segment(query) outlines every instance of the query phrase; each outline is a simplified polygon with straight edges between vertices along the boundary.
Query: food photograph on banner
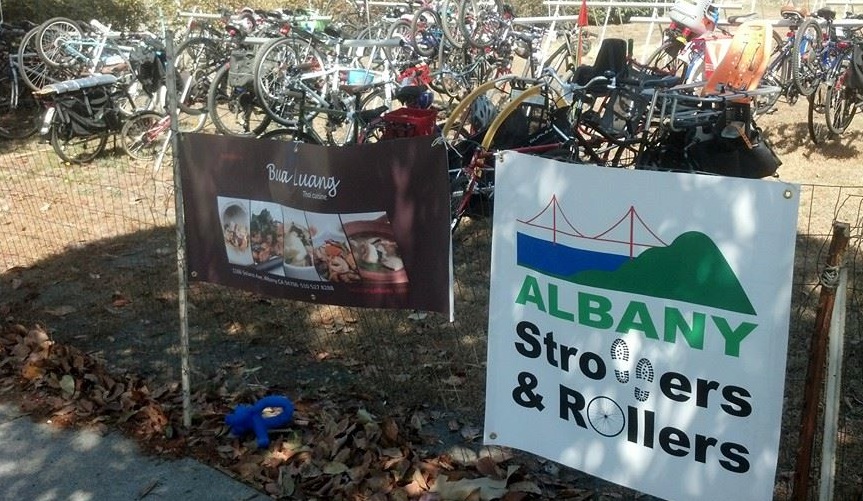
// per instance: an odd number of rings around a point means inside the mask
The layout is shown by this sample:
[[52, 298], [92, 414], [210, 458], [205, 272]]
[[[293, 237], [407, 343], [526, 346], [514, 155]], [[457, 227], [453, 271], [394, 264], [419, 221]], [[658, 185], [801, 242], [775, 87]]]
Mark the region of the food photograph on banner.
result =
[[[385, 144], [333, 148], [242, 138], [229, 138], [190, 134], [180, 143], [181, 174], [184, 178], [187, 252], [192, 279], [222, 284], [285, 298], [332, 304], [452, 312], [450, 243], [446, 162], [441, 148], [432, 147], [425, 138], [396, 141], [398, 148]], [[357, 165], [357, 158], [370, 159], [366, 164]]]
[[568, 164], [508, 152], [497, 164], [493, 224], [485, 430], [485, 444], [515, 447], [647, 494], [675, 500], [725, 500], [731, 491], [736, 499], [771, 499], [776, 471], [783, 400], [799, 190], [796, 185], [774, 181], [738, 179], [683, 173], [634, 171]]

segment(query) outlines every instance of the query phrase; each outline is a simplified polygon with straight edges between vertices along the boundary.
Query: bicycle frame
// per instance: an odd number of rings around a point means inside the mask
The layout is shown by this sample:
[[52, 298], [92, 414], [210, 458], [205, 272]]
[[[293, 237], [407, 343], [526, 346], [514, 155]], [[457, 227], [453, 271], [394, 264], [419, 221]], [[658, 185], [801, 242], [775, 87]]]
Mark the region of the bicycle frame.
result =
[[[86, 64], [89, 73], [94, 74], [110, 61], [111, 57], [120, 57], [122, 63], [129, 64], [128, 55], [134, 49], [131, 47], [118, 45], [112, 40], [119, 37], [121, 33], [111, 32], [109, 27], [103, 25], [94, 19], [90, 24], [99, 35], [94, 37], [63, 39], [59, 47], [64, 53], [80, 63]], [[107, 48], [110, 54], [105, 56]]]

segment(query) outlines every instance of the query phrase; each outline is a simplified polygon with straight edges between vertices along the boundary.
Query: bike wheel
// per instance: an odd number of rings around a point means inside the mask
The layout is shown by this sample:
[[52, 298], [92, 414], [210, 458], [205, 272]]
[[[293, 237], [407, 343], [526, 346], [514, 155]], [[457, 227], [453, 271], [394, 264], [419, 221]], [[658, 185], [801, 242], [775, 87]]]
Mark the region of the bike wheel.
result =
[[156, 127], [165, 116], [153, 111], [143, 111], [134, 115], [124, 123], [120, 133], [120, 142], [125, 153], [136, 160], [151, 160], [155, 158], [161, 148], [165, 145], [170, 131], [169, 127]]
[[[360, 48], [354, 49], [352, 55], [360, 64], [373, 70], [382, 70], [386, 68], [388, 64], [388, 54], [381, 48]], [[366, 28], [360, 31], [356, 38], [363, 40], [378, 40], [386, 38], [390, 25], [384, 25], [380, 20], [374, 25]]]
[[808, 96], [807, 126], [810, 139], [818, 146], [835, 137], [827, 127], [823, 117], [825, 109], [827, 85], [818, 85], [815, 92]]
[[443, 0], [439, 10], [439, 17], [441, 22], [441, 26], [446, 40], [450, 46], [459, 49], [465, 48], [466, 40], [463, 32], [459, 27], [459, 16], [461, 8], [461, 0]]
[[450, 203], [451, 213], [450, 230], [452, 235], [462, 225], [465, 218], [479, 218], [491, 216], [493, 208], [493, 199], [495, 186], [493, 165], [489, 165], [490, 159], [479, 159], [483, 152], [475, 151], [477, 157], [470, 161], [467, 167], [449, 170], [450, 180]]
[[317, 145], [321, 144], [319, 140], [310, 134], [296, 129], [288, 128], [280, 128], [278, 129], [270, 130], [259, 136], [259, 139], [275, 140], [291, 142], [298, 142]]
[[[689, 64], [687, 64], [684, 73], [683, 83], [688, 84], [692, 84], [706, 81], [707, 79], [705, 73], [705, 62], [703, 53], [699, 53], [697, 54], [692, 54]], [[700, 93], [700, 85], [697, 89], [693, 89], [693, 93]]]
[[21, 139], [31, 136], [39, 130], [41, 123], [42, 107], [29, 90], [20, 85], [18, 79], [13, 79], [15, 75], [8, 66], [8, 62], [0, 61], [0, 138], [15, 139]]
[[791, 62], [787, 52], [782, 51], [781, 47], [775, 52], [762, 79], [762, 85], [778, 87], [781, 91], [765, 95], [755, 96], [753, 103], [753, 108], [756, 115], [762, 115], [771, 111], [775, 106], [781, 94], [793, 83], [788, 80], [791, 74]]
[[543, 69], [548, 68], [552, 69], [556, 75], [563, 77], [567, 75], [564, 79], [569, 81], [569, 76], [575, 71], [576, 65], [575, 56], [569, 51], [569, 42], [565, 40], [561, 45], [556, 48], [548, 58], [542, 64]]
[[792, 50], [792, 72], [794, 83], [801, 95], [810, 96], [816, 91], [822, 77], [821, 56], [823, 52], [823, 34], [817, 18], [810, 18], [803, 22], [796, 31], [794, 46]]
[[[35, 48], [40, 57], [47, 65], [57, 68], [68, 68], [78, 64], [78, 60], [64, 47], [69, 42], [83, 39], [83, 34], [79, 24], [71, 19], [63, 17], [55, 17], [44, 22], [39, 28], [35, 41]], [[83, 46], [79, 46], [76, 50], [83, 50]]]
[[179, 95], [179, 109], [188, 114], [202, 114], [207, 113], [207, 99], [210, 86], [216, 74], [223, 64], [228, 60], [223, 48], [219, 42], [209, 38], [198, 37], [185, 40], [177, 47], [174, 62], [176, 73], [178, 77], [178, 86], [182, 86]]
[[843, 77], [848, 74], [844, 72], [832, 82], [827, 83], [824, 101], [824, 109], [827, 127], [830, 132], [838, 136], [845, 132], [853, 119], [857, 110], [856, 97], [851, 89], [847, 88], [847, 79]]
[[387, 123], [382, 119], [373, 120], [373, 121], [363, 127], [358, 136], [358, 143], [362, 144], [367, 143], [376, 143], [381, 141], [386, 131]]
[[[333, 116], [329, 116], [322, 114], [317, 117], [313, 123], [317, 129], [324, 128], [326, 132], [327, 144], [340, 146], [354, 142], [356, 131], [356, 139], [359, 141], [360, 131], [367, 124], [358, 122], [346, 118], [340, 121], [335, 121]], [[385, 102], [385, 95], [382, 89], [378, 89], [360, 98], [358, 106], [358, 110], [371, 110], [380, 109]], [[344, 102], [341, 99], [336, 102]]]
[[297, 119], [297, 115], [302, 99], [302, 95], [296, 91], [297, 85], [293, 81], [290, 71], [300, 63], [299, 57], [290, 39], [284, 38], [267, 44], [257, 52], [253, 66], [255, 91], [266, 113], [277, 123], [284, 126], [294, 125]]
[[398, 68], [416, 59], [416, 55], [412, 38], [411, 27], [411, 22], [405, 19], [397, 19], [390, 27], [388, 33], [388, 38], [397, 38], [403, 41], [398, 47], [388, 47], [384, 51], [392, 66]]
[[36, 48], [36, 36], [39, 30], [37, 26], [24, 35], [19, 44], [17, 55], [17, 60], [19, 75], [23, 83], [33, 91], [37, 91], [50, 84], [66, 80], [74, 77], [67, 69], [50, 67], [40, 58]]
[[228, 85], [228, 77], [229, 65], [225, 64], [216, 74], [208, 93], [208, 113], [214, 125], [219, 132], [226, 135], [241, 136], [258, 136], [265, 131], [271, 120], [251, 87], [235, 87]]
[[56, 122], [51, 126], [50, 143], [58, 156], [66, 162], [79, 164], [88, 163], [95, 159], [105, 149], [107, 142], [109, 133], [107, 132], [81, 137], [75, 136], [71, 133], [71, 124], [67, 124]]
[[413, 47], [417, 54], [423, 57], [433, 57], [437, 52], [439, 43], [441, 43], [442, 33], [440, 20], [435, 10], [429, 7], [421, 7], [414, 15], [411, 23], [410, 38], [413, 43]]
[[506, 29], [502, 4], [500, 0], [462, 0], [458, 20], [458, 25], [467, 43], [476, 48], [486, 48], [502, 38], [503, 33]]
[[679, 60], [677, 57], [683, 47], [682, 43], [676, 40], [667, 40], [648, 57], [644, 65], [649, 68], [664, 73], [683, 76], [686, 66], [684, 62]]

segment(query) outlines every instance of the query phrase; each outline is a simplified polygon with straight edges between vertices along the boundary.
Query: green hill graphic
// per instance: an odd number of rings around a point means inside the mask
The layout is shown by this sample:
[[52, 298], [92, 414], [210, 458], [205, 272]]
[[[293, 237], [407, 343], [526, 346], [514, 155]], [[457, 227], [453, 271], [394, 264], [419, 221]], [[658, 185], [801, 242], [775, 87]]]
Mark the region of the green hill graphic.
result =
[[648, 249], [634, 259], [625, 263], [615, 271], [582, 271], [570, 277], [570, 281], [588, 286], [692, 303], [741, 313], [754, 315], [755, 311], [737, 278], [720, 251], [709, 237], [699, 232], [689, 232], [679, 235], [669, 246]]

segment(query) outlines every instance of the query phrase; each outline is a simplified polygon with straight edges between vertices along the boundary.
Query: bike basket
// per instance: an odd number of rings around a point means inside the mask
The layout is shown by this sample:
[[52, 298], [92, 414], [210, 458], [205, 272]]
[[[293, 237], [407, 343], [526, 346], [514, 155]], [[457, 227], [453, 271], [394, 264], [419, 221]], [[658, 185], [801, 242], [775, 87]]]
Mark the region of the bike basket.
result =
[[149, 46], [138, 46], [129, 54], [129, 62], [138, 81], [139, 81], [146, 92], [152, 93], [159, 89], [165, 80], [166, 72], [165, 52]]
[[382, 139], [424, 136], [433, 134], [435, 129], [437, 113], [436, 109], [404, 108], [400, 108], [386, 113], [382, 117], [386, 124], [382, 135]]
[[234, 87], [249, 87], [253, 82], [253, 62], [256, 54], [253, 51], [245, 49], [236, 49], [232, 51], [229, 66], [228, 77], [227, 81], [229, 86]]
[[117, 112], [113, 109], [112, 100], [106, 88], [94, 88], [86, 91], [63, 94], [56, 97], [54, 103], [62, 119], [70, 125], [69, 135], [82, 137], [96, 134], [111, 130], [118, 130], [121, 124]]

